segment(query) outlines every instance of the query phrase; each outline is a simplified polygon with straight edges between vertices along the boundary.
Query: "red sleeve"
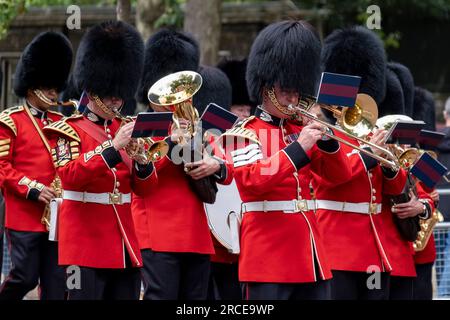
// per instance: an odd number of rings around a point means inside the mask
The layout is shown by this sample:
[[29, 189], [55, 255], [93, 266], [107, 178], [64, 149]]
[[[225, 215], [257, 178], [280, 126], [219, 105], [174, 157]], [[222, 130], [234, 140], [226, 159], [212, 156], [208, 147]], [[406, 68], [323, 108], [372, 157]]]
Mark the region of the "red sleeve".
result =
[[405, 170], [401, 168], [396, 173], [389, 169], [382, 168], [383, 172], [383, 189], [382, 189], [384, 194], [395, 195], [401, 194], [405, 186], [407, 179], [408, 174]]
[[334, 151], [327, 152], [324, 147], [321, 147], [321, 142], [318, 142], [313, 148], [311, 156], [311, 169], [313, 173], [321, 177], [321, 183], [326, 185], [335, 186], [346, 182], [352, 178], [352, 170], [347, 156], [340, 147], [336, 140], [332, 142], [330, 142]]
[[434, 202], [429, 194], [429, 193], [433, 191], [433, 190], [425, 187], [421, 182], [417, 182], [416, 185], [417, 195], [420, 200], [425, 200], [429, 204], [431, 209], [431, 213], [434, 212], [435, 208], [435, 206]]
[[25, 174], [15, 169], [12, 164], [15, 145], [16, 141], [16, 137], [12, 130], [4, 125], [0, 125], [0, 174], [3, 179], [3, 187], [13, 192], [18, 196], [27, 199], [37, 200], [41, 191], [44, 187], [43, 184], [32, 180], [25, 176]]
[[[50, 141], [54, 163], [57, 169], [57, 173], [63, 181], [71, 185], [75, 185], [82, 189], [91, 183], [93, 175], [101, 176], [109, 171], [122, 161], [120, 154], [113, 146], [112, 141], [108, 140], [99, 145], [93, 150], [80, 154], [81, 147], [80, 142], [65, 136], [51, 136]], [[133, 164], [133, 174], [132, 187], [136, 194], [141, 195], [146, 190], [148, 186], [152, 185], [157, 180], [152, 164], [147, 167], [148, 172], [144, 172], [141, 177], [136, 172], [144, 170], [138, 170], [135, 164]]]

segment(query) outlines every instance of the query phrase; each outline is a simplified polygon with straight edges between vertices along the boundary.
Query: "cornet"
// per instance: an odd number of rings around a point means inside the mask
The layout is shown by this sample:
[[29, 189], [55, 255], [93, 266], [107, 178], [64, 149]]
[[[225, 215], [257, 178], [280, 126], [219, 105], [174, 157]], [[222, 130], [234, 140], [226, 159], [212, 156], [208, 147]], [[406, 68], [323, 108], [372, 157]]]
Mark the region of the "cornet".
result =
[[[155, 162], [160, 160], [168, 154], [169, 148], [168, 144], [163, 140], [155, 141], [149, 137], [141, 138], [134, 139], [125, 147], [125, 151], [131, 159], [135, 160], [140, 163], [144, 164], [148, 164], [150, 162]], [[121, 127], [122, 126], [127, 123], [136, 121], [131, 117], [125, 117], [121, 115], [119, 111], [114, 109], [114, 114], [115, 112], [117, 118], [122, 121]]]

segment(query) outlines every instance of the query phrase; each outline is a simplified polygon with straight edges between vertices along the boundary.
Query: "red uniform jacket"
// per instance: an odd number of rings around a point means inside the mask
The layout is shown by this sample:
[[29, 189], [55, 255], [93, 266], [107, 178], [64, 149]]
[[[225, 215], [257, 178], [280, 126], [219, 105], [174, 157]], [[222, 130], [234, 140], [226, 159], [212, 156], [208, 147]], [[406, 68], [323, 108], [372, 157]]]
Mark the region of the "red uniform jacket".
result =
[[213, 241], [215, 252], [215, 254], [211, 255], [211, 262], [228, 264], [237, 263], [239, 259], [239, 255], [230, 253], [227, 248], [226, 248], [218, 241], [212, 236], [213, 237]]
[[[414, 258], [415, 264], [426, 264], [433, 263], [436, 259], [436, 249], [434, 235], [432, 234], [426, 246], [422, 251], [416, 252], [415, 253]], [[424, 192], [429, 193], [433, 190], [427, 187], [421, 182], [417, 184], [420, 185]], [[433, 201], [429, 201], [430, 204], [432, 208], [432, 210], [435, 210], [436, 206], [434, 202]]]
[[[136, 165], [132, 164], [132, 169], [124, 163], [129, 158], [116, 152], [111, 141], [120, 125], [119, 121], [115, 120], [108, 125], [92, 123], [84, 116], [75, 116], [56, 123], [46, 128], [46, 133], [50, 138], [58, 174], [61, 179], [63, 190], [94, 193], [108, 193], [119, 192], [125, 194], [133, 192], [142, 195], [152, 191], [152, 187], [156, 182], [156, 175], [151, 164], [144, 169], [137, 172]], [[133, 266], [142, 266], [142, 261], [131, 214], [131, 204], [100, 204], [68, 200], [64, 200], [61, 206], [59, 216], [59, 265], [76, 265], [95, 268], [124, 268], [126, 264], [125, 259], [125, 250], [127, 250]], [[86, 123], [91, 127], [96, 125], [98, 130], [105, 132], [104, 142], [100, 144], [92, 133], [97, 130], [86, 130]]]
[[[6, 218], [5, 227], [18, 231], [45, 232], [47, 231], [41, 220], [46, 204], [37, 201], [39, 194], [38, 189], [49, 185], [54, 180], [56, 172], [52, 160], [47, 140], [42, 133], [42, 128], [47, 124], [61, 119], [61, 115], [52, 111], [42, 112], [25, 105], [8, 109], [0, 114], [0, 174], [3, 180], [2, 188], [5, 201]], [[36, 113], [34, 117], [31, 112]]]
[[[184, 171], [184, 166], [171, 161], [169, 152], [168, 156], [155, 163], [156, 170], [158, 174], [158, 181], [152, 192], [142, 198], [136, 197], [133, 204], [133, 216], [141, 249], [150, 249], [161, 252], [186, 252], [204, 254], [214, 254], [214, 249], [203, 204], [193, 190], [189, 183], [189, 178]], [[220, 183], [227, 184], [231, 183], [233, 176], [232, 165], [226, 163], [226, 178]]]
[[[382, 225], [380, 227], [384, 241], [385, 239], [387, 253], [392, 267], [391, 276], [415, 277], [416, 273], [414, 259], [414, 250], [411, 242], [404, 240], [401, 236], [394, 222], [390, 203], [388, 197], [384, 197], [383, 206], [383, 210], [381, 216]], [[427, 200], [430, 205], [432, 210], [434, 210], [434, 205], [432, 200], [428, 193], [426, 193], [419, 183], [416, 184], [417, 194], [419, 199]]]
[[436, 249], [434, 235], [431, 235], [431, 236], [426, 246], [422, 251], [416, 252], [414, 256], [414, 260], [415, 264], [428, 264], [433, 263], [436, 259]]
[[[317, 145], [305, 153], [296, 139], [302, 128], [298, 123], [276, 118], [258, 109], [256, 117], [250, 117], [238, 126], [237, 134], [244, 129], [245, 133], [256, 134], [261, 145], [254, 143], [248, 143], [243, 147], [238, 145], [232, 155], [235, 168], [235, 179], [243, 202], [286, 201], [311, 198], [309, 186], [310, 180], [310, 170], [324, 177], [324, 183], [341, 182], [350, 178], [350, 172], [345, 155], [338, 151], [339, 145], [333, 141], [332, 152], [328, 153], [320, 150]], [[260, 211], [244, 213], [240, 238], [241, 250], [239, 262], [239, 281], [246, 282], [299, 283], [318, 281], [318, 279], [330, 279], [331, 275], [327, 257], [317, 225], [314, 211], [310, 210], [296, 213], [285, 213], [281, 211], [264, 212]], [[317, 275], [314, 266], [315, 258], [319, 266]]]
[[[366, 272], [369, 266], [377, 266], [384, 271], [390, 271], [392, 268], [387, 255], [387, 249], [379, 230], [382, 218], [380, 214], [363, 214], [319, 209], [317, 211], [319, 227], [332, 269], [336, 270]], [[331, 185], [324, 185], [320, 176], [315, 174], [313, 178], [313, 186], [318, 200], [329, 200], [342, 202], [379, 204], [382, 200], [382, 194], [400, 194], [406, 182], [406, 172], [401, 170], [396, 174], [390, 172], [389, 178], [383, 173], [382, 169], [374, 159], [360, 153], [346, 145], [342, 145], [343, 152], [352, 169], [352, 179], [342, 184], [338, 183]], [[355, 145], [359, 142], [338, 134]]]

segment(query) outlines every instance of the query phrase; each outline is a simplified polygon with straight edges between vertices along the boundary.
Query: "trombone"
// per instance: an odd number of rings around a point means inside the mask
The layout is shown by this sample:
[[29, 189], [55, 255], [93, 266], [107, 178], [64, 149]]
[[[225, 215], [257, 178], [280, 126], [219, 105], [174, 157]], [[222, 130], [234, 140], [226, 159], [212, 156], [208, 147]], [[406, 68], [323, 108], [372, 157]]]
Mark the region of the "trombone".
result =
[[400, 166], [398, 160], [392, 152], [371, 142], [364, 139], [374, 128], [378, 114], [376, 102], [368, 94], [358, 94], [356, 101], [355, 106], [351, 108], [345, 107], [339, 110], [335, 106], [319, 104], [321, 108], [331, 111], [336, 119], [339, 126], [332, 125], [327, 122], [320, 119], [309, 111], [316, 102], [314, 97], [310, 96], [302, 97], [298, 106], [289, 106], [289, 108], [295, 112], [293, 116], [302, 116], [319, 123], [342, 134], [361, 142], [373, 149], [379, 150], [386, 155], [386, 158], [373, 153], [331, 133], [325, 131], [324, 135], [361, 152], [377, 160], [383, 165], [391, 168], [394, 170], [398, 170]]

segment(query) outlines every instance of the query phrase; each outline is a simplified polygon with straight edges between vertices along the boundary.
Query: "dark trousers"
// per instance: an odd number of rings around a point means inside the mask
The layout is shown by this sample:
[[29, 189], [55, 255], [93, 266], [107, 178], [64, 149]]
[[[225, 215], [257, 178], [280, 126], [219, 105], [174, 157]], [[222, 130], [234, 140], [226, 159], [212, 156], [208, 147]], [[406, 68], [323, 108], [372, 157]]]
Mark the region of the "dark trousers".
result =
[[41, 300], [62, 300], [65, 298], [66, 286], [66, 278], [65, 271], [63, 267], [58, 266], [57, 242], [48, 241], [48, 234], [40, 232], [25, 232], [6, 229], [6, 233], [10, 252], [12, 267], [10, 272], [0, 288], [0, 300], [21, 300], [31, 290], [35, 288], [39, 282], [40, 296]]
[[426, 264], [416, 264], [416, 270], [417, 276], [413, 282], [413, 294], [414, 300], [432, 300], [433, 295], [432, 278], [432, 273], [433, 263]]
[[413, 300], [413, 295], [414, 297], [413, 290], [414, 290], [413, 286], [415, 277], [410, 277], [390, 276], [389, 300]]
[[306, 283], [252, 283], [247, 283], [245, 290], [246, 300], [330, 300], [330, 280], [319, 280], [318, 282]]
[[[380, 272], [376, 274], [362, 272], [342, 271], [332, 270], [333, 278], [331, 281], [331, 298], [334, 300], [388, 300], [389, 296], [389, 285], [390, 277], [389, 273], [384, 272]], [[376, 285], [375, 288], [369, 288], [369, 284], [373, 284], [369, 277], [379, 277], [379, 289]], [[374, 284], [378, 284], [377, 280]]]
[[[70, 300], [139, 300], [141, 284], [141, 280], [140, 269], [130, 267], [123, 269], [100, 269], [84, 267], [79, 267], [80, 283], [79, 288], [70, 288], [68, 298]], [[76, 270], [72, 272], [75, 274]]]
[[181, 253], [157, 252], [147, 249], [141, 251], [144, 263], [142, 273], [145, 289], [144, 296], [144, 300], [205, 300], [207, 296], [210, 268], [210, 259], [209, 255], [190, 253]]
[[238, 263], [221, 263], [211, 262], [211, 272], [208, 293], [208, 300], [242, 300], [243, 298], [242, 289], [238, 277]]

